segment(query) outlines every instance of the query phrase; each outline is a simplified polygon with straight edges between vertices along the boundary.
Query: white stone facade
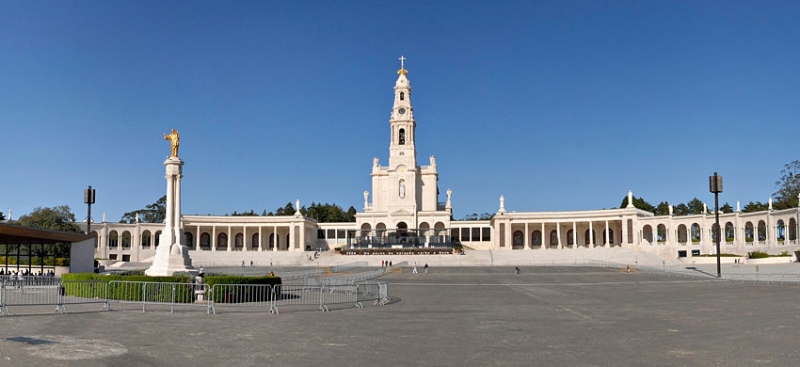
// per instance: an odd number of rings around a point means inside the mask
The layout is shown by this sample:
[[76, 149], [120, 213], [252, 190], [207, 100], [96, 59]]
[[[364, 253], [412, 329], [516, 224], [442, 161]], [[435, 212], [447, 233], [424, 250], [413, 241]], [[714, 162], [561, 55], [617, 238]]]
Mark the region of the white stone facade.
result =
[[[186, 245], [192, 257], [201, 254], [248, 252], [250, 257], [266, 256], [277, 251], [299, 252], [318, 248], [329, 249], [345, 246], [364, 236], [377, 238], [401, 231], [416, 231], [424, 237], [425, 245], [436, 242], [448, 243], [452, 238], [471, 249], [502, 251], [578, 251], [582, 248], [626, 248], [656, 254], [668, 259], [716, 253], [715, 245], [711, 235], [715, 217], [711, 214], [684, 216], [657, 216], [630, 206], [620, 209], [557, 212], [527, 212], [507, 211], [503, 197], [493, 219], [480, 221], [452, 221], [451, 190], [446, 190], [446, 201], [439, 202], [438, 174], [435, 157], [428, 157], [428, 165], [419, 165], [416, 156], [415, 136], [416, 122], [411, 101], [411, 88], [405, 68], [400, 68], [394, 89], [394, 99], [389, 124], [390, 139], [388, 164], [382, 166], [378, 158], [374, 158], [371, 170], [372, 191], [363, 191], [364, 205], [353, 223], [320, 223], [297, 214], [293, 216], [181, 216]], [[723, 229], [721, 252], [743, 255], [751, 251], [762, 251], [775, 254], [798, 249], [798, 223], [800, 219], [798, 208], [779, 211], [771, 210], [753, 213], [742, 213], [720, 214], [720, 224]], [[138, 262], [152, 259], [163, 224], [132, 224], [104, 223], [92, 225], [99, 238], [95, 256], [99, 258]]]

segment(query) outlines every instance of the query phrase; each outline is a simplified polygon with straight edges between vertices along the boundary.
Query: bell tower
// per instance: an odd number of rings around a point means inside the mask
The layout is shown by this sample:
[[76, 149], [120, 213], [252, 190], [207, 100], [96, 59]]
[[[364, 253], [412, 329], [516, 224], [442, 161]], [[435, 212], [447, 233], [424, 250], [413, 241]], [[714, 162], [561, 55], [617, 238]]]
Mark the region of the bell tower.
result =
[[394, 101], [390, 120], [391, 138], [389, 162], [389, 168], [393, 170], [401, 166], [411, 170], [416, 168], [415, 130], [416, 126], [413, 113], [413, 108], [411, 104], [411, 88], [407, 76], [408, 72], [404, 67], [405, 56], [398, 58], [401, 62], [401, 68], [397, 71], [398, 77], [394, 89]]

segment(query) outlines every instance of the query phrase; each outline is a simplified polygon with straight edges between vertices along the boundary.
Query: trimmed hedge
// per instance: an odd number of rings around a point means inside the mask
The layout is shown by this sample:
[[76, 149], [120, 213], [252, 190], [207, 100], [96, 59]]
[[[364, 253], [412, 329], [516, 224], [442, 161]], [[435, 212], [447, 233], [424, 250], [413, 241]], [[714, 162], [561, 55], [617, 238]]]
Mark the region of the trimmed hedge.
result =
[[[194, 278], [183, 275], [154, 277], [143, 275], [126, 275], [79, 273], [70, 273], [62, 275], [62, 280], [67, 281], [64, 288], [64, 294], [77, 296], [86, 295], [86, 287], [91, 287], [92, 293], [95, 297], [137, 302], [142, 300], [143, 295], [141, 289], [131, 293], [129, 286], [114, 285], [120, 283], [114, 283], [109, 287], [96, 287], [96, 282], [107, 283], [113, 281], [144, 282], [155, 283], [185, 283], [185, 286], [179, 285], [174, 286], [176, 303], [194, 303], [194, 292], [198, 287], [194, 283]], [[203, 278], [208, 290], [216, 284], [249, 285], [268, 285], [280, 287], [281, 283], [281, 278], [273, 276], [256, 276], [210, 275]], [[261, 292], [251, 293], [249, 288], [242, 288], [240, 294], [212, 294], [211, 296], [215, 302], [226, 303], [263, 301], [268, 300], [268, 294]], [[155, 286], [154, 290], [147, 290], [148, 301], [155, 302], [172, 302], [172, 287], [163, 287]]]

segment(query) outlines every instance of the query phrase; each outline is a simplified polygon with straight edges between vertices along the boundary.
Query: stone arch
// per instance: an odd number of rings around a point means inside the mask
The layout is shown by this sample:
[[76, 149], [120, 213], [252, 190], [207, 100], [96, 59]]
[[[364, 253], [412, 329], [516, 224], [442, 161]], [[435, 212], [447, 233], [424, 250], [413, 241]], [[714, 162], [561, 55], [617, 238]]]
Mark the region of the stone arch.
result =
[[405, 145], [405, 141], [406, 137], [405, 134], [405, 130], [404, 128], [400, 128], [399, 131], [399, 137], [398, 144], [401, 145]]
[[785, 222], [782, 220], [778, 220], [776, 226], [776, 239], [781, 242], [785, 241], [786, 237], [786, 229]]
[[574, 232], [571, 228], [567, 233], [567, 237], [566, 241], [568, 246], [571, 247], [574, 245]]
[[195, 246], [194, 239], [194, 235], [190, 232], [186, 231], [184, 232], [185, 240], [185, 245], [190, 249], [194, 249], [194, 244]]
[[539, 230], [534, 230], [531, 235], [531, 242], [530, 247], [533, 248], [541, 248], [542, 244], [542, 232]]
[[593, 244], [597, 244], [595, 231], [592, 229], [587, 229], [584, 233], [584, 237], [585, 245], [589, 246], [589, 245]]
[[643, 240], [647, 242], [648, 244], [652, 244], [653, 242], [653, 230], [651, 226], [649, 225], [645, 225], [642, 230], [643, 236]]
[[789, 223], [789, 231], [788, 229], [789, 235], [789, 240], [793, 241], [797, 240], [797, 222], [795, 218], [790, 218]]
[[701, 237], [702, 233], [701, 232], [700, 227], [697, 223], [693, 223], [690, 230], [691, 232], [691, 239], [692, 243], [697, 243], [701, 241]]
[[254, 250], [258, 250], [260, 243], [260, 238], [258, 233], [254, 233], [251, 237], [251, 249]]
[[123, 231], [122, 235], [122, 239], [121, 242], [122, 248], [130, 248], [131, 246], [131, 233], [128, 231]]
[[678, 243], [683, 244], [685, 245], [688, 241], [688, 231], [686, 225], [682, 224], [681, 223], [678, 227]]
[[384, 223], [380, 222], [376, 224], [375, 228], [375, 232], [377, 237], [381, 237], [385, 236], [386, 232], [386, 226]]
[[403, 101], [405, 98], [405, 94], [404, 92], [400, 92], [400, 101]]
[[667, 241], [668, 236], [666, 228], [667, 227], [663, 224], [658, 224], [657, 229], [656, 238], [657, 242], [663, 243]]
[[234, 241], [234, 250], [236, 250], [240, 251], [243, 249], [244, 245], [244, 237], [243, 233], [239, 232], [241, 233], [236, 233]]
[[113, 230], [109, 232], [109, 233], [107, 241], [108, 247], [114, 248], [118, 247], [119, 240], [118, 236], [119, 238], [118, 232], [117, 232]]
[[443, 222], [436, 222], [434, 225], [434, 234], [437, 236], [442, 236], [447, 235], [447, 231]]
[[142, 232], [141, 240], [140, 243], [142, 248], [149, 248], [151, 245], [151, 233], [148, 229]]
[[209, 233], [207, 232], [203, 232], [200, 237], [200, 245], [201, 249], [208, 250], [212, 249], [211, 248], [211, 237]]
[[275, 248], [275, 237], [276, 239], [275, 233], [271, 233], [268, 237], [268, 247], [271, 251], [272, 250]]
[[524, 249], [524, 235], [522, 231], [518, 230], [513, 233], [513, 236], [512, 249], [516, 250], [519, 249]]
[[227, 233], [223, 232], [217, 235], [216, 248], [216, 250], [220, 251], [220, 248], [227, 249], [228, 243], [228, 237]]
[[711, 240], [713, 243], [717, 243], [716, 242], [719, 237], [721, 242], [721, 238], [719, 236], [719, 226], [715, 223], [713, 223], [712, 226], [711, 236]]
[[559, 243], [558, 232], [557, 230], [551, 230], [550, 235], [550, 243], [549, 241], [550, 247], [557, 247]]
[[725, 241], [728, 242], [733, 242], [735, 239], [735, 232], [733, 224], [730, 222], [726, 222], [725, 227]]
[[748, 221], [745, 225], [745, 241], [748, 242], [753, 242], [754, 238], [754, 230], [752, 222]]
[[162, 232], [163, 231], [159, 230], [155, 232], [154, 237], [154, 246], [157, 248], [160, 244], [160, 240]]
[[765, 221], [761, 220], [758, 223], [758, 240], [761, 241], [765, 241], [767, 238], [767, 233]]

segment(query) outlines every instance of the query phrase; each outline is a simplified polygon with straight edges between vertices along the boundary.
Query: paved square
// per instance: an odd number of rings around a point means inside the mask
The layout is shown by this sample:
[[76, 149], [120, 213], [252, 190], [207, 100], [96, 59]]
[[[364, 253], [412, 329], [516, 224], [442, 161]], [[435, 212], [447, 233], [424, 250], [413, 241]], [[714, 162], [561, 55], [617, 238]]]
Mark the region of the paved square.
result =
[[[742, 284], [712, 281], [686, 281], [598, 268], [556, 267], [522, 267], [522, 275], [514, 275], [512, 267], [495, 268], [431, 268], [429, 274], [390, 274], [379, 279], [390, 282], [390, 294], [402, 301], [386, 306], [361, 309], [338, 309], [328, 313], [284, 309], [280, 315], [271, 315], [263, 311], [218, 309], [219, 315], [208, 316], [200, 309], [181, 309], [175, 314], [159, 311], [143, 314], [135, 306], [112, 312], [74, 312], [68, 314], [0, 317], [0, 365], [33, 366], [359, 366], [371, 365], [472, 366], [785, 366], [796, 365], [800, 356], [797, 347], [800, 307], [797, 300], [800, 287], [793, 285]], [[18, 340], [33, 340], [37, 343], [23, 343]]]

